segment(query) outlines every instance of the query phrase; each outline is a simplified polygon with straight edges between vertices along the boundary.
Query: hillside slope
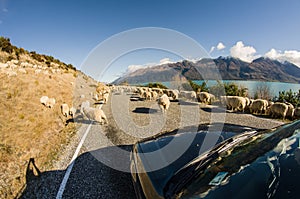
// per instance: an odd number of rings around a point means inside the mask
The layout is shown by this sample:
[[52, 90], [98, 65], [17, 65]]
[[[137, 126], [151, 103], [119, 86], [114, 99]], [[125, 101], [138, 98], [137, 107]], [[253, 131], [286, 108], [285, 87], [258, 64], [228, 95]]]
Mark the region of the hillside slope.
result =
[[[20, 48], [12, 47], [11, 51], [0, 50], [0, 107], [1, 111], [0, 118], [0, 198], [15, 198], [18, 193], [26, 183], [26, 168], [30, 158], [34, 158], [36, 163], [41, 171], [52, 169], [52, 164], [57, 158], [64, 147], [76, 133], [76, 127], [75, 123], [71, 122], [66, 125], [66, 121], [70, 118], [63, 117], [59, 106], [63, 103], [76, 106], [73, 99], [78, 99], [77, 104], [90, 97], [88, 92], [95, 89], [96, 82], [74, 68], [73, 66], [65, 64], [49, 56], [30, 53], [25, 50], [18, 54]], [[40, 103], [40, 97], [46, 96], [55, 98], [56, 102], [53, 108], [48, 108]], [[86, 95], [79, 99], [79, 95]]]

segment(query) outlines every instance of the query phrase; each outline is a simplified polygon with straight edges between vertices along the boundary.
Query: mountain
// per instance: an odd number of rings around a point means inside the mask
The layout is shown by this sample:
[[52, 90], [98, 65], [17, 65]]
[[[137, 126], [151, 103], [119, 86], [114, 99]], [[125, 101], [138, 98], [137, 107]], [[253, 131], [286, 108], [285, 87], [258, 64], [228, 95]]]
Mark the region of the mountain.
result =
[[254, 60], [250, 63], [245, 62], [236, 58], [230, 57], [219, 57], [215, 59], [206, 58], [195, 62], [188, 61], [186, 60], [179, 62], [160, 65], [139, 69], [123, 76], [112, 82], [115, 84], [119, 84], [123, 82], [127, 82], [130, 84], [136, 84], [148, 82], [156, 82], [173, 81], [179, 78], [190, 80], [213, 80], [222, 78], [224, 80], [246, 80], [269, 81], [275, 81], [295, 83], [300, 83], [300, 68], [289, 62], [281, 62], [262, 57]]

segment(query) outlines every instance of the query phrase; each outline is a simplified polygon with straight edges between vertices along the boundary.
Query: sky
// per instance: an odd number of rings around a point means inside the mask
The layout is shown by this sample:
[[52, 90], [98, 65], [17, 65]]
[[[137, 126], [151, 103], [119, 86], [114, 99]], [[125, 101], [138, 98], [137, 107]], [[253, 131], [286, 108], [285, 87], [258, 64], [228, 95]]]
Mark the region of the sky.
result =
[[[300, 0], [251, 0], [247, 1], [235, 0], [131, 0], [124, 1], [108, 0], [80, 0], [76, 1], [68, 0], [50, 0], [46, 1], [36, 0], [0, 0], [0, 35], [9, 38], [14, 45], [43, 54], [51, 55], [64, 62], [73, 64], [77, 68], [85, 72], [84, 63], [91, 53], [102, 43], [117, 34], [133, 29], [147, 27], [155, 27], [169, 29], [179, 32], [194, 40], [203, 47], [210, 57], [227, 56], [233, 56], [249, 62], [258, 57], [263, 56], [282, 61], [286, 60], [300, 66], [300, 11]], [[149, 50], [130, 52], [125, 55], [120, 55], [113, 63], [110, 70], [106, 70], [107, 75], [101, 76], [106, 81], [112, 80], [129, 70], [145, 66], [162, 63], [178, 61], [182, 57], [160, 50]], [[190, 57], [195, 59], [200, 57]]]

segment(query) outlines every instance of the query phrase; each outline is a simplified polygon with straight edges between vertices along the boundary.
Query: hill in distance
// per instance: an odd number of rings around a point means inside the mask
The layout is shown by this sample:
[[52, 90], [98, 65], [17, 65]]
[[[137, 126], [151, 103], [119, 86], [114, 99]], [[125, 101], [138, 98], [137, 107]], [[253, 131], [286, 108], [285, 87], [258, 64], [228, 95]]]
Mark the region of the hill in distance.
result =
[[268, 81], [274, 81], [294, 83], [300, 83], [300, 68], [289, 62], [281, 62], [262, 57], [254, 60], [250, 63], [245, 62], [233, 57], [221, 57], [214, 59], [207, 58], [194, 62], [185, 60], [180, 62], [172, 63], [144, 68], [142, 68], [127, 74], [117, 79], [112, 83], [119, 84], [123, 82], [127, 82], [130, 84], [137, 84], [149, 82], [163, 82], [176, 80], [179, 76], [188, 80], [214, 80], [218, 79], [229, 80], [245, 80]]

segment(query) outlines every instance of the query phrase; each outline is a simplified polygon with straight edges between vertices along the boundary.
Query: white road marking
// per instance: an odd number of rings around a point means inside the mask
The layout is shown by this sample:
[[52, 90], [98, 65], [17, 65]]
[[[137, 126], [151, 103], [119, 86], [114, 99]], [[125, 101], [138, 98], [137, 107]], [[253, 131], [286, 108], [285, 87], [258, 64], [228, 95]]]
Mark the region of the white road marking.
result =
[[81, 139], [79, 145], [78, 145], [74, 154], [70, 162], [70, 164], [64, 176], [63, 180], [60, 185], [59, 189], [56, 196], [56, 199], [61, 199], [64, 191], [71, 172], [73, 167], [75, 163], [75, 159], [76, 159], [85, 140], [90, 130], [92, 123], [93, 122], [91, 122], [88, 127], [85, 133]]

